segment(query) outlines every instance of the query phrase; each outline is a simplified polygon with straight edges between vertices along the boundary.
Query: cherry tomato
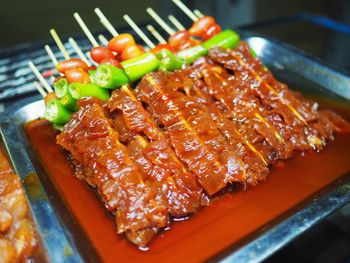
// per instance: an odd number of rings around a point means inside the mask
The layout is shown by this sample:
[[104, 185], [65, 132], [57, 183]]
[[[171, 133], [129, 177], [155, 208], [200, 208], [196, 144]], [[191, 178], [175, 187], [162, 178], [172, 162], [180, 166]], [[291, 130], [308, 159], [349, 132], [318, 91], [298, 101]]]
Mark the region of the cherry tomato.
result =
[[88, 73], [79, 68], [80, 69], [70, 69], [65, 72], [65, 74], [66, 78], [69, 83], [79, 83], [86, 84], [90, 83], [90, 78]]
[[116, 58], [108, 58], [106, 59], [100, 62], [102, 63], [99, 64], [105, 64], [112, 65], [119, 68], [122, 68], [121, 64], [119, 62]]
[[213, 17], [209, 16], [203, 16], [195, 22], [189, 30], [190, 34], [194, 36], [200, 36], [211, 26], [215, 24], [215, 20]]
[[108, 48], [112, 51], [117, 52], [121, 54], [125, 48], [131, 45], [135, 45], [135, 41], [132, 35], [130, 34], [128, 34], [124, 33], [126, 34], [121, 34], [115, 37], [111, 40], [110, 40], [108, 44]]
[[220, 31], [221, 33], [221, 27], [217, 24], [213, 24], [215, 25], [210, 26], [206, 31], [202, 33], [201, 37], [205, 40], [207, 40], [218, 34]]
[[176, 51], [179, 49], [177, 48], [183, 45], [187, 42], [188, 42], [190, 38], [190, 34], [188, 31], [184, 30], [183, 31], [179, 31], [174, 34], [175, 35], [170, 36], [168, 40], [168, 44]]
[[88, 65], [82, 60], [78, 58], [72, 58], [58, 63], [56, 67], [57, 67], [57, 69], [60, 73], [64, 73], [66, 71], [70, 69], [73, 69], [80, 68], [85, 71], [88, 69]]
[[138, 45], [132, 45], [127, 47], [122, 51], [121, 57], [122, 61], [124, 61], [138, 56], [143, 54], [144, 52], [140, 49]]
[[55, 98], [56, 98], [56, 96], [54, 92], [51, 92], [47, 94], [44, 99], [45, 105], [47, 105], [49, 101], [50, 101]]
[[156, 47], [151, 50], [151, 51], [153, 54], [157, 54], [159, 52], [164, 49], [168, 49], [168, 50], [173, 52], [174, 51], [173, 49], [170, 45], [166, 44], [158, 44]]
[[106, 47], [98, 46], [100, 47], [95, 47], [91, 49], [90, 54], [91, 57], [95, 62], [100, 63], [101, 61], [110, 57], [114, 57], [114, 54]]

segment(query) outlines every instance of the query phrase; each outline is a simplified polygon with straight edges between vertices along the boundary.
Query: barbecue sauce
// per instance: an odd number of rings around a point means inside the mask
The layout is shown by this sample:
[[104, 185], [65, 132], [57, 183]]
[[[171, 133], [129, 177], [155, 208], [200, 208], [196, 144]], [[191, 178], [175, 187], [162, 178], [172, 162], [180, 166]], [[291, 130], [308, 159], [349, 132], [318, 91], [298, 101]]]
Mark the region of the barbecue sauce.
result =
[[[183, 260], [202, 261], [215, 255], [230, 246], [240, 244], [259, 232], [267, 229], [303, 207], [315, 197], [343, 182], [350, 179], [347, 174], [350, 170], [350, 134], [336, 134], [335, 141], [329, 142], [324, 150], [319, 153], [315, 152], [308, 152], [297, 156], [287, 161], [280, 162], [272, 168], [269, 176], [266, 181], [262, 182], [256, 187], [251, 187], [245, 191], [239, 190], [233, 193], [227, 193], [213, 201], [209, 206], [203, 208], [187, 220], [171, 223], [171, 231], [165, 230], [150, 243], [147, 252], [138, 249], [125, 239], [117, 234], [113, 218], [107, 213], [97, 195], [92, 188], [73, 176], [73, 171], [68, 160], [68, 153], [55, 143], [57, 133], [46, 120], [36, 120], [26, 124], [25, 129], [29, 140], [47, 173], [53, 180], [60, 194], [94, 246], [103, 261], [108, 262], [129, 262], [134, 261], [151, 262], [163, 260], [170, 262]], [[349, 121], [350, 117], [350, 106], [343, 104], [336, 104], [328, 102], [326, 107], [333, 109]]]

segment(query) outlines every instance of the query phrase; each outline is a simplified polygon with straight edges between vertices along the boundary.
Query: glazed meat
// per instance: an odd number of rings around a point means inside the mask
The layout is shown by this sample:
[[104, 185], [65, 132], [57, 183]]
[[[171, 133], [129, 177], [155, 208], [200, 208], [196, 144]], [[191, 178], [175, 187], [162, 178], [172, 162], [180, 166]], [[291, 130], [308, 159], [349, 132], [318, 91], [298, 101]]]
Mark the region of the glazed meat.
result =
[[119, 130], [119, 134], [124, 134], [124, 142], [130, 150], [133, 158], [139, 165], [141, 171], [163, 192], [167, 199], [168, 203], [168, 210], [169, 214], [175, 217], [185, 216], [196, 211], [200, 204], [202, 188], [198, 186], [195, 176], [190, 172], [185, 169], [184, 165], [178, 158], [170, 146], [170, 142], [152, 119], [149, 113], [143, 107], [141, 103], [137, 99], [130, 87], [125, 86], [118, 90], [114, 91], [111, 98], [108, 103], [111, 112], [118, 112], [114, 122], [114, 127]]
[[311, 150], [321, 150], [325, 145], [327, 140], [334, 140], [333, 132], [350, 132], [350, 125], [338, 115], [332, 112], [318, 109], [318, 105], [289, 90], [285, 84], [278, 82], [259, 60], [253, 57], [247, 44], [242, 41], [235, 50], [212, 48], [207, 57], [198, 59], [193, 65], [177, 71], [165, 73], [160, 71], [147, 74], [134, 89], [127, 85], [115, 90], [107, 103], [89, 99], [80, 101], [80, 109], [65, 126], [62, 132], [57, 138], [58, 143], [70, 152], [77, 169], [76, 176], [96, 189], [106, 208], [115, 215], [118, 233], [125, 233], [128, 239], [140, 246], [146, 245], [159, 230], [167, 226], [172, 218], [184, 217], [197, 211], [200, 207], [209, 203], [211, 199], [233, 186], [244, 188], [257, 184], [268, 176], [270, 166], [278, 160], [290, 158], [296, 153]]
[[74, 115], [63, 131], [57, 138], [58, 143], [70, 152], [74, 159], [81, 163], [85, 169], [85, 175], [84, 180], [97, 189], [99, 194], [107, 209], [111, 212], [115, 214], [118, 233], [125, 233], [133, 238], [133, 242], [141, 246], [148, 242], [149, 240], [158, 229], [166, 226], [168, 220], [167, 215], [166, 205], [163, 194], [144, 177], [137, 164], [131, 158], [127, 147], [120, 143], [117, 131], [112, 128], [110, 119], [106, 117], [104, 110], [99, 104], [94, 103], [81, 108], [79, 112]]
[[33, 222], [28, 217], [28, 208], [24, 192], [18, 175], [14, 174], [6, 158], [0, 150], [0, 256], [1, 262], [23, 262], [29, 258], [32, 254], [36, 244], [36, 237]]
[[172, 146], [178, 157], [188, 166], [189, 170], [196, 174], [198, 180], [202, 187], [211, 195], [222, 189], [230, 182], [237, 182], [245, 180], [245, 170], [243, 161], [231, 151], [212, 119], [203, 105], [197, 103], [194, 98], [186, 96], [182, 93], [176, 90], [174, 83], [162, 72], [147, 74], [137, 87], [140, 100], [147, 104], [154, 118], [163, 128], [168, 135]]

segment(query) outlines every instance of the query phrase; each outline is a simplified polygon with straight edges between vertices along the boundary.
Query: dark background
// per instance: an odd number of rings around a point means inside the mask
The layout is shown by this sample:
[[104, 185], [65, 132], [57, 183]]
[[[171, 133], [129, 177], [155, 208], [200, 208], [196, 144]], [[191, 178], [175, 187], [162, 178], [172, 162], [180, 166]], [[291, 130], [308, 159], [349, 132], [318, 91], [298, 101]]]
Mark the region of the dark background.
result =
[[[207, 14], [214, 16], [222, 27], [232, 27], [250, 31], [255, 34], [261, 34], [284, 41], [344, 71], [350, 72], [350, 35], [334, 31], [292, 16], [301, 12], [325, 16], [350, 27], [350, 0], [228, 0], [213, 1], [207, 0], [186, 0], [185, 3], [192, 9], [196, 8]], [[115, 27], [122, 28], [127, 25], [122, 18], [123, 14], [127, 13], [139, 24], [151, 22], [150, 18], [145, 11], [146, 7], [151, 6], [164, 18], [169, 14], [173, 14], [187, 26], [192, 22], [168, 0], [149, 0], [145, 1], [127, 0], [102, 1], [86, 0], [64, 0], [58, 1], [38, 0], [30, 1], [2, 0], [0, 10], [0, 51], [9, 51], [16, 45], [31, 42], [33, 43], [51, 41], [49, 30], [54, 27], [63, 38], [82, 33], [72, 14], [77, 10], [92, 31], [99, 31], [103, 29], [93, 11], [94, 7], [100, 7]], [[350, 262], [350, 206], [342, 209], [313, 228], [272, 257], [266, 261], [270, 262]]]
[[[93, 11], [94, 7], [100, 7], [115, 27], [125, 27], [126, 23], [121, 16], [127, 12], [138, 24], [151, 22], [150, 18], [145, 11], [146, 7], [151, 6], [166, 19], [167, 14], [173, 14], [187, 26], [192, 22], [169, 0], [147, 0], [143, 1], [131, 0], [107, 0], [103, 1], [89, 0], [63, 0], [59, 1], [41, 0], [28, 1], [24, 0], [2, 0], [0, 10], [0, 49], [6, 50], [10, 47], [24, 42], [50, 41], [49, 29], [54, 27], [63, 38], [76, 34], [81, 34], [81, 30], [73, 18], [73, 12], [78, 11], [91, 30], [98, 31], [103, 29]], [[183, 0], [190, 8], [196, 8], [207, 14], [214, 16], [222, 27], [239, 27], [269, 21], [302, 12], [307, 12], [325, 16], [350, 26], [350, 0], [344, 0], [231, 0], [222, 0], [218, 1], [208, 0]], [[293, 45], [311, 54], [321, 58], [329, 63], [350, 72], [350, 37], [302, 21], [291, 23], [278, 21], [274, 24], [266, 27], [248, 28], [253, 32], [271, 36]]]

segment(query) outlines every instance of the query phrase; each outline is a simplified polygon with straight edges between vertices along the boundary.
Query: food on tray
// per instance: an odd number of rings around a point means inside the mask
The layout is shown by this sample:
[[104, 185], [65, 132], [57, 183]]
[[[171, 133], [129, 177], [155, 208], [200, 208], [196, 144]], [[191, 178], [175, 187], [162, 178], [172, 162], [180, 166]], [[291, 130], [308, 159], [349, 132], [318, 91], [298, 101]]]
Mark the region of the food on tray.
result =
[[[116, 215], [116, 223], [119, 233], [124, 233], [134, 244], [143, 245], [148, 243], [154, 234], [169, 224], [169, 218], [189, 215], [208, 202], [211, 196], [232, 183], [240, 183], [243, 187], [256, 184], [268, 175], [268, 166], [277, 160], [289, 158], [298, 151], [321, 149], [325, 146], [326, 140], [333, 138], [333, 130], [346, 131], [350, 128], [339, 116], [325, 112], [319, 112], [315, 103], [302, 99], [298, 99], [282, 84], [278, 82], [250, 52], [249, 47], [243, 42], [235, 49], [230, 51], [220, 48], [210, 49], [208, 57], [198, 60], [194, 65], [166, 74], [161, 71], [147, 74], [133, 90], [127, 85], [113, 91], [111, 98], [106, 102], [95, 99], [87, 99], [79, 101], [80, 109], [64, 127], [62, 132], [58, 137], [58, 143], [68, 150], [76, 162], [77, 176], [96, 188], [107, 209]], [[292, 105], [298, 114], [291, 110]]]
[[25, 195], [20, 182], [20, 178], [13, 172], [7, 160], [0, 149], [0, 262], [22, 262], [29, 258], [32, 254], [36, 244], [35, 232], [33, 222], [28, 218], [29, 214], [28, 207], [26, 201]]
[[45, 117], [62, 131], [57, 137], [57, 143], [70, 153], [76, 177], [95, 188], [107, 210], [114, 215], [118, 233], [123, 234], [137, 246], [146, 246], [157, 233], [168, 226], [173, 218], [182, 218], [192, 214], [222, 193], [238, 187], [243, 189], [256, 185], [268, 176], [270, 167], [278, 160], [287, 159], [298, 153], [311, 150], [320, 151], [326, 146], [326, 141], [334, 139], [333, 132], [350, 132], [350, 124], [333, 112], [318, 109], [318, 104], [290, 91], [286, 85], [277, 81], [249, 47], [233, 30], [221, 30], [212, 17], [205, 16], [197, 20], [189, 30], [181, 30], [170, 36], [168, 43], [163, 43], [153, 48], [148, 52], [138, 45], [130, 34], [116, 35], [106, 47], [96, 46], [91, 50], [91, 58], [100, 65], [91, 67], [81, 59], [71, 59], [58, 63], [57, 68], [61, 74], [54, 83], [55, 93], [51, 100], [47, 100]]

